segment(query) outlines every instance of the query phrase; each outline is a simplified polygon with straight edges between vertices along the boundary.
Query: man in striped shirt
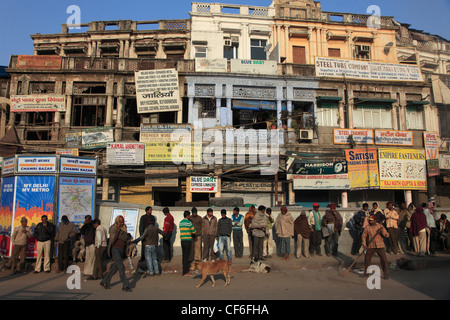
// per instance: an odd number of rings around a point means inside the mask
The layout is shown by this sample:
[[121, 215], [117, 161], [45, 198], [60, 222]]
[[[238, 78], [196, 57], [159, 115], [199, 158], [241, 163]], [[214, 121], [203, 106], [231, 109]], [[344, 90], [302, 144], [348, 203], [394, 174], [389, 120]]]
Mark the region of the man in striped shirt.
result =
[[367, 275], [367, 270], [371, 263], [372, 256], [376, 253], [380, 258], [384, 276], [387, 280], [389, 277], [389, 271], [387, 259], [386, 254], [384, 241], [382, 236], [388, 238], [389, 234], [384, 227], [380, 224], [376, 222], [375, 214], [371, 213], [368, 219], [370, 224], [364, 229], [362, 236], [362, 242], [363, 246], [366, 251], [365, 262], [365, 275]]
[[179, 227], [180, 231], [180, 236], [182, 251], [182, 263], [183, 267], [182, 274], [184, 276], [190, 276], [189, 270], [190, 268], [190, 263], [189, 259], [191, 251], [192, 245], [192, 234], [195, 234], [196, 231], [192, 223], [189, 219], [190, 215], [190, 211], [184, 211], [184, 219], [180, 221]]

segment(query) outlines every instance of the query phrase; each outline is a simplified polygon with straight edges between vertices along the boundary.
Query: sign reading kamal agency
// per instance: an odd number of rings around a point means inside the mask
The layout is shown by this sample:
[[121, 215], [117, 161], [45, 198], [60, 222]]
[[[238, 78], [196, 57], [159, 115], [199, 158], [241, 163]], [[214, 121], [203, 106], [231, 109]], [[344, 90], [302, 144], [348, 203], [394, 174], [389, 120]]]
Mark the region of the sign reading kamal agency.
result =
[[144, 113], [166, 112], [173, 111], [181, 111], [181, 101], [179, 91], [178, 72], [174, 69], [161, 69], [159, 70], [148, 70], [135, 72], [136, 95], [137, 103], [137, 110], [139, 114]]

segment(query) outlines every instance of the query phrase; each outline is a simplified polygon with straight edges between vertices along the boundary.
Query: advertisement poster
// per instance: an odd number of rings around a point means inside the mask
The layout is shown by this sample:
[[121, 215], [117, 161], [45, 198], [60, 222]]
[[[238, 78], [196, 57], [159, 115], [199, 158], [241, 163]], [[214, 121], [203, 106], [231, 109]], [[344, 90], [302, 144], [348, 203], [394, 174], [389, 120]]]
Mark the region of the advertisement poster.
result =
[[413, 146], [413, 131], [404, 131], [384, 130], [375, 130], [375, 145], [398, 146]]
[[292, 175], [293, 183], [293, 189], [296, 190], [348, 190], [350, 187], [350, 181], [347, 174], [332, 174], [328, 175]]
[[94, 128], [83, 129], [82, 134], [82, 149], [87, 149], [106, 148], [107, 143], [114, 142], [114, 135], [112, 127], [98, 127]]
[[166, 142], [154, 142], [148, 143], [148, 141], [145, 145], [145, 162], [165, 162], [184, 163], [201, 162], [202, 153], [201, 144], [199, 143]]
[[[53, 219], [54, 215], [53, 206], [54, 208], [55, 184], [55, 177], [51, 176], [18, 176], [16, 180], [16, 196], [14, 206], [14, 216], [12, 230], [16, 227], [21, 225], [20, 221], [22, 217], [26, 217], [28, 221], [28, 226], [34, 228], [41, 220], [41, 215], [47, 215], [49, 220]], [[27, 258], [32, 258], [36, 256], [35, 246], [36, 238], [29, 238], [26, 253]]]
[[190, 177], [190, 191], [193, 193], [217, 193], [218, 183], [217, 177]]
[[95, 208], [95, 190], [96, 182], [95, 178], [71, 177], [60, 177], [59, 180], [58, 209], [58, 218], [60, 223], [62, 215], [67, 215], [70, 222], [77, 224], [83, 224], [86, 215], [90, 215], [94, 218]]
[[169, 141], [167, 142], [191, 141], [192, 139], [191, 135], [192, 127], [191, 125], [175, 124], [157, 124], [147, 125], [141, 124], [140, 131], [140, 142], [154, 142]]
[[359, 129], [334, 129], [334, 144], [350, 144], [352, 138], [355, 144], [374, 145], [374, 135], [373, 130]]
[[122, 215], [124, 218], [125, 224], [127, 228], [127, 232], [131, 234], [134, 240], [135, 238], [136, 240], [136, 232], [138, 219], [139, 211], [138, 209], [129, 209], [117, 208], [113, 208], [113, 211], [110, 225], [113, 225], [116, 218], [118, 216]]
[[14, 95], [10, 97], [11, 105], [11, 112], [65, 112], [65, 105], [66, 103], [64, 95]]
[[195, 71], [198, 72], [217, 72], [226, 73], [227, 71], [227, 61], [229, 61], [225, 58], [214, 59], [200, 58], [196, 58], [195, 61]]
[[2, 176], [3, 176], [14, 173], [15, 163], [15, 158], [6, 158], [8, 159], [3, 159], [2, 172]]
[[2, 179], [1, 191], [0, 214], [0, 252], [6, 256], [10, 256], [10, 241], [13, 215], [14, 197], [15, 181], [15, 177], [8, 177]]
[[374, 148], [371, 149], [354, 149], [346, 150], [346, 157], [348, 168], [348, 174], [350, 181], [350, 189], [354, 190], [373, 189], [380, 189], [380, 183], [378, 167], [378, 157], [377, 150]]
[[438, 133], [434, 132], [424, 132], [424, 142], [426, 154], [427, 166], [428, 177], [438, 176], [440, 175], [439, 162], [439, 154], [438, 137]]
[[424, 150], [412, 149], [383, 148], [378, 150], [380, 181], [380, 189], [403, 190], [427, 190], [427, 184], [425, 154]]
[[106, 151], [107, 161], [107, 165], [144, 165], [144, 143], [108, 143]]
[[137, 108], [139, 114], [144, 113], [166, 112], [173, 111], [180, 111], [182, 105], [179, 90], [178, 72], [174, 69], [162, 69], [158, 70], [135, 71], [135, 76]]
[[415, 81], [422, 82], [424, 81], [418, 65], [395, 64], [391, 63], [382, 63], [367, 61], [345, 60], [345, 59], [325, 57], [316, 57], [315, 61], [316, 77], [323, 77], [344, 78], [349, 79], [374, 80], [397, 81]]

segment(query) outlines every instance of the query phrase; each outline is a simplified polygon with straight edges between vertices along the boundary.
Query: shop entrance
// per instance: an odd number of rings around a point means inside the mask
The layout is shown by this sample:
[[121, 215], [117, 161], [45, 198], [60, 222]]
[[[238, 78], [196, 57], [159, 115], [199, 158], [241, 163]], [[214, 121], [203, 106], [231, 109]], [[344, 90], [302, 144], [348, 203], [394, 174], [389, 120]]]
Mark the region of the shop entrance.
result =
[[171, 207], [175, 206], [175, 203], [181, 199], [182, 195], [181, 190], [178, 188], [160, 188], [154, 187], [153, 189], [154, 205], [157, 206], [167, 207]]

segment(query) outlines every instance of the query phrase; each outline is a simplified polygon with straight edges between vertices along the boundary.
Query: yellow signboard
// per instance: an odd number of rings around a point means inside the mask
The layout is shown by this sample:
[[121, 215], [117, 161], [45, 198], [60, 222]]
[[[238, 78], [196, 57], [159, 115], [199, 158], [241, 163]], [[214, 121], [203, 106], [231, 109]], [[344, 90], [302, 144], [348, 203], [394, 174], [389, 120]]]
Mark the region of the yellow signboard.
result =
[[186, 163], [201, 162], [202, 147], [201, 143], [170, 142], [145, 142], [145, 162], [172, 162], [176, 164], [182, 163]]

